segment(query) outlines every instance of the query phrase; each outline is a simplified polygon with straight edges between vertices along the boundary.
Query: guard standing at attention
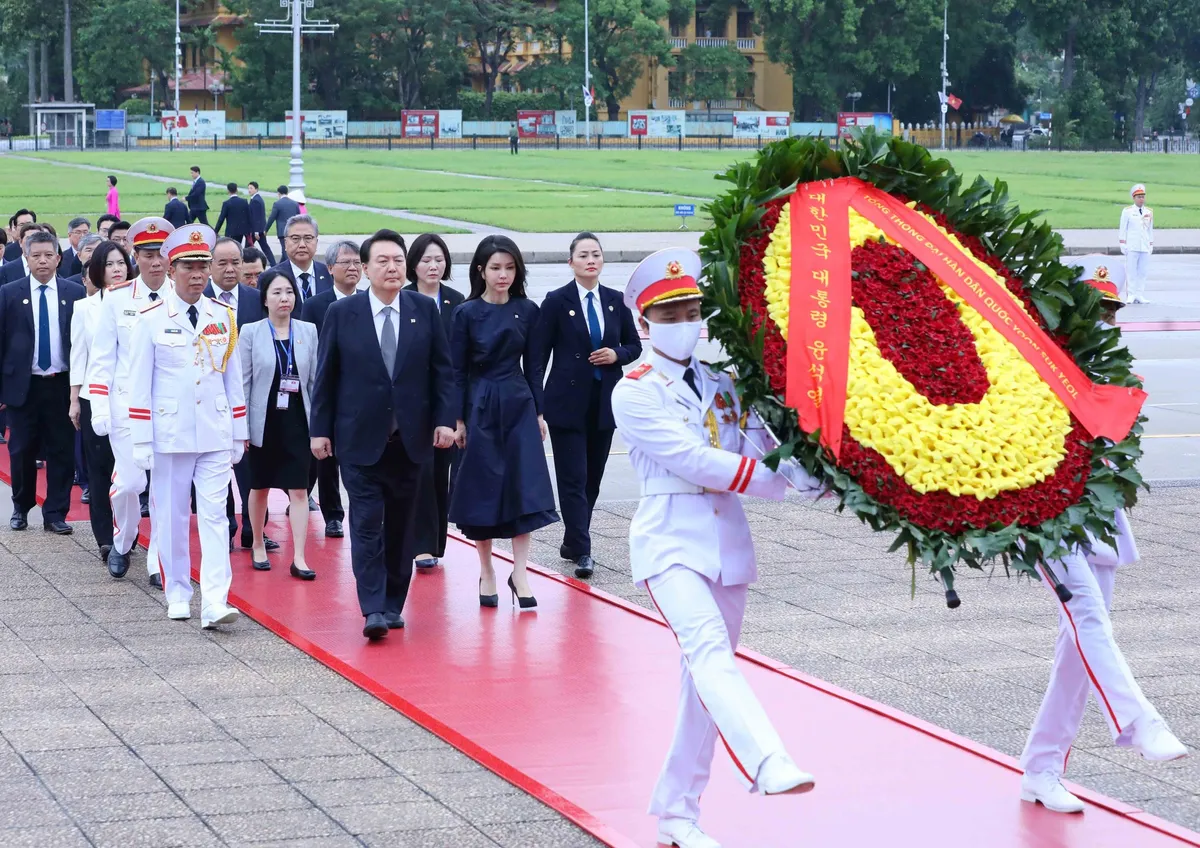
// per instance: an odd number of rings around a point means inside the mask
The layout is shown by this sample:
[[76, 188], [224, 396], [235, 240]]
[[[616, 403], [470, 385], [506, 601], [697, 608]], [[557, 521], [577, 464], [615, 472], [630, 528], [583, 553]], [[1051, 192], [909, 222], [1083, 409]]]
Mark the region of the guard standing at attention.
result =
[[[107, 561], [110, 574], [116, 578], [123, 578], [128, 571], [130, 554], [137, 540], [141, 514], [140, 496], [147, 488], [147, 473], [134, 464], [132, 432], [129, 411], [131, 386], [131, 345], [133, 330], [143, 309], [158, 303], [171, 287], [166, 281], [167, 262], [160, 252], [163, 244], [175, 228], [163, 218], [149, 217], [138, 220], [130, 227], [128, 237], [141, 275], [125, 285], [108, 291], [98, 307], [97, 323], [86, 381], [92, 397], [92, 426], [97, 435], [108, 435], [114, 458], [114, 471], [110, 494], [114, 523], [114, 540]], [[150, 583], [161, 590], [163, 584], [157, 552], [156, 519], [151, 515], [151, 532], [146, 564]]]
[[781, 464], [778, 474], [757, 461], [767, 437], [756, 415], [744, 416], [753, 429], [744, 431], [740, 402], [732, 379], [698, 363], [693, 355], [702, 327], [698, 277], [702, 266], [698, 254], [684, 249], [667, 249], [651, 255], [636, 268], [625, 290], [625, 301], [649, 335], [650, 355], [620, 381], [611, 399], [617, 428], [630, 449], [630, 461], [641, 479], [642, 497], [629, 532], [633, 579], [646, 589], [678, 641], [682, 654], [681, 692], [674, 738], [652, 797], [649, 813], [659, 818], [659, 844], [681, 848], [720, 848], [698, 825], [700, 797], [708, 781], [716, 739], [720, 735], [745, 786], [764, 795], [804, 793], [814, 787], [814, 778], [793, 764], [763, 708], [736, 665], [735, 656], [749, 585], [757, 576], [752, 537], [738, 494], [782, 500], [789, 481], [800, 491], [814, 492], [820, 485], [795, 464]]
[[1120, 222], [1119, 239], [1120, 248], [1126, 259], [1127, 289], [1123, 294], [1127, 302], [1135, 304], [1146, 303], [1144, 295], [1150, 257], [1153, 252], [1153, 210], [1145, 206], [1146, 187], [1140, 183], [1133, 186], [1130, 192], [1133, 204], [1123, 209]]
[[237, 330], [234, 310], [202, 294], [209, 280], [215, 232], [205, 225], [188, 225], [173, 232], [160, 249], [170, 264], [174, 288], [159, 301], [145, 309], [136, 324], [132, 340], [130, 409], [134, 463], [143, 470], [153, 469], [152, 486], [169, 619], [189, 619], [191, 594], [189, 538], [190, 490], [194, 484], [198, 531], [201, 547], [201, 622], [204, 629], [235, 621], [239, 613], [226, 605], [232, 576], [224, 502], [233, 464], [242, 459], [248, 435], [240, 355], [236, 353]]

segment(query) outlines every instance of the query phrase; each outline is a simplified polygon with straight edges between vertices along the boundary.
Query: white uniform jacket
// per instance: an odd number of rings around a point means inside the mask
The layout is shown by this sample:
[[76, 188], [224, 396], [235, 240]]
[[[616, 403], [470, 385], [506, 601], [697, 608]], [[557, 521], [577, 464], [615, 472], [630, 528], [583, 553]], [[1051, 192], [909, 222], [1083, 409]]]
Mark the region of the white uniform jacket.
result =
[[202, 453], [232, 450], [233, 441], [248, 439], [241, 358], [236, 348], [236, 321], [233, 309], [204, 296], [197, 302], [198, 320], [194, 329], [187, 314], [188, 305], [170, 291], [162, 300], [145, 309], [136, 322], [131, 342], [130, 421], [134, 445], [151, 443], [156, 453]]
[[1120, 222], [1120, 241], [1127, 251], [1131, 251], [1153, 253], [1153, 212], [1148, 206], [1140, 209], [1134, 204], [1123, 209]]
[[646, 361], [620, 380], [611, 399], [617, 428], [630, 449], [630, 460], [642, 481], [642, 499], [629, 531], [633, 581], [642, 582], [678, 563], [726, 586], [753, 583], [757, 574], [752, 538], [738, 493], [783, 500], [788, 482], [756, 460], [757, 450], [746, 444], [740, 425], [740, 402], [730, 375], [717, 374], [693, 361], [703, 396], [699, 399], [684, 380], [684, 368], [651, 352]]
[[70, 329], [71, 340], [70, 363], [70, 386], [80, 386], [79, 399], [93, 401], [93, 395], [87, 381], [91, 352], [93, 348], [96, 328], [102, 306], [102, 295], [97, 293], [76, 302], [72, 314]]
[[[132, 333], [141, 311], [154, 302], [149, 299], [152, 290], [138, 277], [129, 283], [105, 292], [104, 298], [97, 306], [94, 341], [90, 352], [86, 382], [92, 402], [92, 416], [122, 421], [128, 418], [130, 390], [130, 370]], [[171, 283], [168, 279], [157, 291], [163, 298], [170, 291]]]

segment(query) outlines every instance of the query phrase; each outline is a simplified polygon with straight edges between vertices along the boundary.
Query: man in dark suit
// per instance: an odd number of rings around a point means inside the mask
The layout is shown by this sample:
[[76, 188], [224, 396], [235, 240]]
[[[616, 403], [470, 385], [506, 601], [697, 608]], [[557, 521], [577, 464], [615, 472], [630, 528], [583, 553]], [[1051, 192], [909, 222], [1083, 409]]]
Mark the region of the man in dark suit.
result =
[[431, 299], [401, 290], [405, 282], [405, 244], [400, 234], [382, 229], [363, 243], [361, 256], [371, 285], [367, 292], [339, 300], [327, 308], [322, 328], [310, 426], [313, 455], [319, 460], [332, 456], [334, 444], [349, 498], [352, 561], [361, 611], [365, 619], [364, 636], [374, 641], [405, 625], [401, 615], [412, 575], [412, 526], [422, 464], [432, 458], [433, 447], [448, 448], [454, 439], [453, 378], [447, 339]]
[[539, 314], [535, 345], [542, 369], [553, 354], [553, 367], [546, 380], [543, 407], [552, 442], [561, 517], [565, 526], [560, 556], [575, 563], [576, 577], [590, 577], [595, 567], [591, 552], [590, 520], [599, 492], [615, 428], [611, 404], [612, 393], [622, 374], [622, 367], [640, 357], [641, 345], [632, 313], [624, 304], [622, 293], [598, 284], [604, 257], [598, 240], [591, 233], [582, 233], [572, 242], [570, 262], [576, 279], [546, 296]]
[[169, 222], [176, 228], [184, 226], [188, 223], [189, 214], [187, 206], [178, 198], [177, 191], [174, 187], [167, 187], [166, 192], [167, 200], [162, 217]]
[[35, 211], [27, 209], [20, 209], [9, 219], [8, 234], [9, 239], [3, 254], [3, 262], [8, 263], [18, 260], [23, 256], [23, 249], [21, 243], [20, 230], [24, 225], [38, 222]]
[[267, 263], [264, 267], [275, 264], [274, 255], [268, 243], [266, 235], [268, 228], [265, 203], [259, 191], [259, 184], [255, 181], [249, 181], [248, 186], [250, 217], [250, 237], [247, 243], [257, 247], [267, 256]]
[[200, 166], [192, 166], [190, 169], [192, 181], [191, 186], [186, 196], [186, 203], [188, 208], [190, 223], [200, 223], [208, 226], [207, 213], [209, 206], [206, 200], [206, 182], [201, 176]]
[[[359, 245], [350, 241], [340, 241], [329, 247], [325, 259], [334, 281], [334, 287], [315, 295], [303, 303], [301, 319], [316, 326], [319, 338], [328, 307], [339, 300], [356, 294], [362, 273]], [[341, 538], [344, 534], [343, 524], [345, 517], [340, 490], [340, 478], [335, 455], [324, 459], [314, 460], [314, 479], [310, 478], [310, 497], [313, 486], [317, 485], [320, 508], [326, 524], [325, 535], [331, 538]]]
[[226, 187], [229, 195], [222, 205], [215, 230], [220, 233], [222, 226], [225, 226], [225, 237], [238, 242], [240, 248], [246, 237], [252, 233], [250, 210], [248, 201], [238, 195], [238, 184], [230, 182]]
[[268, 232], [274, 224], [276, 234], [279, 241], [282, 255], [286, 256], [287, 250], [285, 242], [285, 231], [287, 223], [292, 217], [301, 214], [299, 203], [288, 196], [289, 190], [286, 185], [280, 185], [277, 189], [277, 199], [274, 203], [265, 227]]
[[296, 215], [289, 219], [284, 231], [285, 258], [273, 268], [293, 280], [300, 292], [302, 302], [314, 295], [333, 288], [333, 279], [326, 264], [315, 260], [318, 238], [317, 221], [310, 215]]
[[31, 275], [0, 289], [0, 403], [6, 407], [11, 434], [9, 442], [14, 509], [10, 524], [13, 530], [26, 530], [28, 513], [36, 505], [37, 457], [43, 451], [46, 460], [47, 494], [43, 507], [44, 530], [63, 536], [73, 531], [66, 521], [75, 464], [73, 428], [69, 418], [70, 392], [70, 326], [75, 302], [86, 296], [84, 287], [56, 276], [59, 260], [57, 240], [48, 233], [40, 231], [29, 236], [25, 252]]
[[70, 245], [67, 250], [63, 252], [59, 275], [65, 277], [71, 277], [82, 273], [82, 264], [78, 257], [78, 252], [81, 239], [89, 234], [91, 225], [89, 220], [84, 217], [75, 217], [69, 223], [68, 240]]

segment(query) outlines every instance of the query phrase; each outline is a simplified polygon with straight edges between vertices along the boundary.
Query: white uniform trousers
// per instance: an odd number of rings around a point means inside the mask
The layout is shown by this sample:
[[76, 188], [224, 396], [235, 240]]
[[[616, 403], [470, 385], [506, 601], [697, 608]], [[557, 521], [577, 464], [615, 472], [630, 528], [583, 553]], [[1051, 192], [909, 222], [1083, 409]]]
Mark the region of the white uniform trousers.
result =
[[195, 483], [197, 523], [201, 549], [200, 581], [202, 610], [226, 604], [232, 577], [229, 549], [228, 520], [226, 516], [226, 498], [231, 472], [229, 450], [201, 453], [155, 453], [151, 479], [154, 496], [166, 603], [189, 603], [193, 592], [190, 575], [190, 491]]
[[[114, 471], [110, 491], [114, 528], [114, 549], [123, 554], [129, 553], [136, 544], [141, 519], [140, 506], [140, 494], [146, 490], [147, 474], [134, 464], [132, 436], [127, 421], [118, 423], [127, 425], [122, 427], [115, 421], [109, 439], [114, 458]], [[161, 573], [158, 553], [156, 522], [153, 517], [153, 491], [150, 495], [151, 511], [151, 529], [146, 561], [148, 575]]]
[[743, 620], [748, 586], [716, 584], [701, 574], [678, 564], [642, 583], [678, 640], [682, 654], [681, 688], [674, 738], [651, 799], [649, 814], [660, 817], [698, 820], [700, 795], [708, 783], [716, 739], [720, 736], [744, 785], [751, 789], [763, 762], [769, 755], [785, 753], [784, 745], [736, 663], [735, 650]]
[[1072, 600], [1062, 605], [1048, 581], [1044, 580], [1060, 608], [1058, 636], [1049, 684], [1021, 758], [1024, 772], [1061, 777], [1065, 771], [1071, 747], [1079, 731], [1090, 691], [1095, 697], [1117, 746], [1128, 746], [1134, 723], [1159, 717], [1157, 712], [1144, 696], [1114, 639], [1109, 614], [1116, 571], [1115, 567], [1090, 564], [1084, 556], [1077, 554], [1049, 563], [1057, 577], [1073, 594]]
[[1144, 298], [1146, 284], [1149, 268], [1151, 252], [1128, 250], [1126, 254], [1126, 274], [1125, 291], [1121, 293], [1125, 302], [1131, 302], [1136, 298]]

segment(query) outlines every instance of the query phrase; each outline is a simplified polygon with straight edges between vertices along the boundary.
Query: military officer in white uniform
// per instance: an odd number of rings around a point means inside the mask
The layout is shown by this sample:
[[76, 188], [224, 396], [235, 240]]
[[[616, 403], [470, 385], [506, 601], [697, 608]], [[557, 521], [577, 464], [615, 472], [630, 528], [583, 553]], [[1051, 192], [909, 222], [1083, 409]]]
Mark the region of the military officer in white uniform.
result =
[[[1084, 804], [1061, 785], [1073, 742], [1079, 731], [1090, 691], [1095, 697], [1116, 745], [1136, 748], [1147, 761], [1174, 760], [1188, 753], [1141, 691], [1115, 641], [1110, 616], [1117, 568], [1137, 562], [1139, 554], [1126, 511], [1115, 514], [1115, 546], [1090, 536], [1090, 544], [1061, 559], [1045, 564], [1072, 593], [1071, 600], [1063, 604], [1051, 590], [1059, 611], [1059, 630], [1049, 684], [1021, 759], [1022, 770], [1021, 799], [1040, 804], [1053, 811], [1065, 813], [1083, 812]], [[1115, 312], [1123, 305], [1107, 267], [1110, 257], [1088, 256], [1071, 260], [1083, 268], [1083, 281], [1100, 290], [1106, 323], [1115, 324]], [[1053, 581], [1043, 580], [1049, 588]]]
[[1123, 209], [1120, 222], [1119, 240], [1121, 251], [1126, 257], [1127, 290], [1122, 293], [1124, 300], [1131, 303], [1140, 304], [1147, 302], [1144, 296], [1150, 256], [1153, 252], [1153, 210], [1145, 206], [1146, 188], [1141, 183], [1133, 186], [1130, 192], [1134, 204]]
[[[98, 306], [97, 326], [86, 380], [92, 397], [93, 428], [98, 435], [108, 435], [114, 456], [114, 474], [110, 490], [114, 524], [114, 543], [106, 560], [112, 577], [123, 578], [128, 570], [131, 552], [136, 542], [141, 515], [139, 498], [147, 487], [147, 474], [133, 463], [133, 442], [129, 416], [131, 344], [133, 329], [142, 310], [159, 301], [169, 288], [166, 259], [161, 254], [161, 246], [175, 228], [163, 218], [149, 217], [135, 222], [127, 232], [141, 276], [117, 288], [108, 290]], [[146, 560], [149, 581], [160, 590], [163, 585], [157, 550], [157, 533], [151, 516], [151, 536]]]
[[[637, 267], [627, 286], [624, 299], [649, 334], [651, 350], [646, 359], [619, 382], [612, 399], [617, 428], [630, 448], [630, 459], [642, 482], [642, 498], [629, 533], [633, 580], [644, 587], [677, 638], [682, 654], [682, 680], [675, 735], [648, 810], [659, 819], [659, 843], [680, 848], [719, 848], [698, 826], [700, 796], [707, 784], [716, 738], [722, 737], [744, 785], [763, 794], [805, 793], [815, 781], [792, 762], [765, 712], [736, 665], [735, 656], [749, 585], [757, 576], [751, 535], [738, 494], [782, 499], [789, 481], [760, 463], [743, 430], [740, 402], [731, 378], [698, 363], [692, 356], [702, 327], [699, 288], [700, 259], [692, 250], [671, 249], [652, 254]], [[796, 467], [799, 488], [816, 489], [816, 483]]]
[[236, 317], [231, 308], [202, 295], [209, 278], [215, 232], [205, 225], [188, 225], [175, 230], [160, 248], [170, 264], [173, 287], [162, 300], [146, 308], [135, 325], [132, 341], [130, 408], [135, 464], [146, 471], [153, 467], [152, 486], [169, 619], [189, 619], [191, 594], [189, 538], [190, 490], [194, 484], [198, 530], [201, 546], [201, 623], [205, 629], [235, 621], [239, 613], [227, 605], [231, 574], [225, 502], [232, 466], [242, 457], [248, 436], [240, 356], [236, 352]]

